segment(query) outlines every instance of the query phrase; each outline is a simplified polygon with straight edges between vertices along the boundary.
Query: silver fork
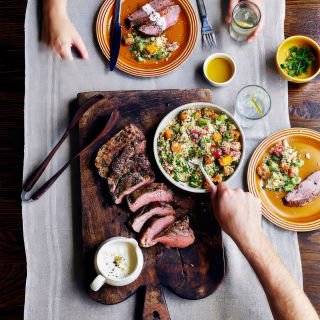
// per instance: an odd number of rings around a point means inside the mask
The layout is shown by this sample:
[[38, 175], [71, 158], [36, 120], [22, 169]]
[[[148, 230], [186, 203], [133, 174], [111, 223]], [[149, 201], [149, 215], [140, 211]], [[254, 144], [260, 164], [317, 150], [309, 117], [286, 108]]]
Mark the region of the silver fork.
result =
[[214, 50], [217, 45], [215, 34], [213, 28], [209, 23], [207, 17], [207, 13], [206, 8], [204, 2], [204, 0], [197, 0], [197, 2], [199, 10], [202, 23], [202, 30], [201, 28], [203, 46], [209, 48], [210, 50]]

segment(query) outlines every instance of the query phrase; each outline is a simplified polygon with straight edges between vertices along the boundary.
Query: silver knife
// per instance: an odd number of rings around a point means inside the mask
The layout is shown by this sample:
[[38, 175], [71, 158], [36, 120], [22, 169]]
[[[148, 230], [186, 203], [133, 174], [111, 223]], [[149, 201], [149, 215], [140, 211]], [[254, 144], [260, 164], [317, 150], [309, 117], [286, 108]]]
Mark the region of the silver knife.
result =
[[111, 25], [110, 50], [110, 70], [113, 71], [118, 59], [120, 48], [122, 38], [122, 34], [120, 22], [121, 4], [121, 0], [115, 0], [115, 6], [114, 17], [113, 21]]

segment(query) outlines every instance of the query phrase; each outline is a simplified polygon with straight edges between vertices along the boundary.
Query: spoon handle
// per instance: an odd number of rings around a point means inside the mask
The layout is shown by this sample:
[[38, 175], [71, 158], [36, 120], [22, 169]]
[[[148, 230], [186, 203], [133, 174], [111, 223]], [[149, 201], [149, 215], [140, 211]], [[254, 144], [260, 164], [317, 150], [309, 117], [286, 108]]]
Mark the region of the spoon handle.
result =
[[216, 187], [216, 186], [212, 181], [210, 177], [205, 170], [202, 163], [201, 161], [199, 166], [201, 171], [210, 185], [211, 187], [211, 188], [215, 189]]

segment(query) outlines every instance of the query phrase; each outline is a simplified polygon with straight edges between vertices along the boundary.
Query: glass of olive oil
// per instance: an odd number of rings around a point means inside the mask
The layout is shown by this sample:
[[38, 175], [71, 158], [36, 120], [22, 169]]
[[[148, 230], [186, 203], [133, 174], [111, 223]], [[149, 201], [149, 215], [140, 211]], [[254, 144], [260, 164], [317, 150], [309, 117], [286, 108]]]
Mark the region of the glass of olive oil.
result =
[[242, 42], [240, 41], [245, 41], [253, 34], [261, 20], [261, 12], [259, 8], [255, 3], [248, 1], [243, 1], [234, 7], [232, 15], [232, 19], [230, 27], [230, 33], [231, 37], [237, 41]]

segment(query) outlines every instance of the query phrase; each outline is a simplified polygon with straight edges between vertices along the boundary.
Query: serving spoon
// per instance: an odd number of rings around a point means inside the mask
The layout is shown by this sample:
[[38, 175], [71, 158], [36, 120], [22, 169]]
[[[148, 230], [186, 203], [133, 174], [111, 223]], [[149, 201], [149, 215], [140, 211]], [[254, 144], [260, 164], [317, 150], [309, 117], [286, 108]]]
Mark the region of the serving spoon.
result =
[[205, 170], [203, 166], [203, 159], [201, 158], [194, 158], [191, 160], [189, 160], [189, 164], [190, 163], [194, 165], [197, 165], [200, 169], [203, 174], [208, 182], [210, 184], [211, 188], [215, 189], [216, 187], [216, 186], [212, 181], [210, 177]]

